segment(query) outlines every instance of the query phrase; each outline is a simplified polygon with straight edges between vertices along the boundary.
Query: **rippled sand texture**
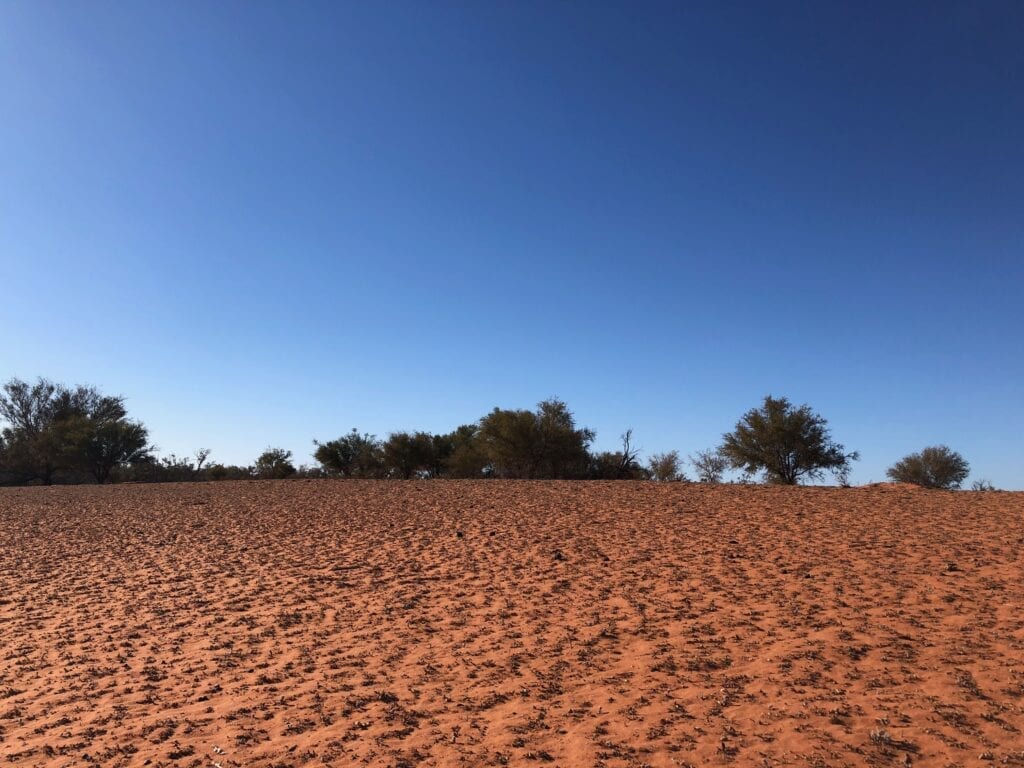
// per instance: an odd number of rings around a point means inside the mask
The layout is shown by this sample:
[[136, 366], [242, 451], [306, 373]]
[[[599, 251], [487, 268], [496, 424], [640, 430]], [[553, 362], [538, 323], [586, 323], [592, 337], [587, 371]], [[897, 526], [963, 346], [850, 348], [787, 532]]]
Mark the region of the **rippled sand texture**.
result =
[[1024, 494], [927, 492], [897, 485], [845, 490], [615, 483], [288, 481], [0, 490], [0, 758], [13, 765], [344, 766], [686, 766], [1024, 765]]

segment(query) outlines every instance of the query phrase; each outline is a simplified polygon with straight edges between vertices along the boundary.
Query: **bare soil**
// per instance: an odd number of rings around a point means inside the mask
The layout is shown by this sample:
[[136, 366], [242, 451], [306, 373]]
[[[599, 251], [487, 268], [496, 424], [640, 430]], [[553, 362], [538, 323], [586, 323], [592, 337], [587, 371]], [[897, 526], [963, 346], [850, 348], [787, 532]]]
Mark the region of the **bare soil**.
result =
[[933, 766], [1024, 765], [1024, 493], [932, 492], [892, 485], [845, 489], [552, 482], [401, 482], [285, 481], [137, 486], [0, 489], [0, 762], [21, 766], [524, 766]]

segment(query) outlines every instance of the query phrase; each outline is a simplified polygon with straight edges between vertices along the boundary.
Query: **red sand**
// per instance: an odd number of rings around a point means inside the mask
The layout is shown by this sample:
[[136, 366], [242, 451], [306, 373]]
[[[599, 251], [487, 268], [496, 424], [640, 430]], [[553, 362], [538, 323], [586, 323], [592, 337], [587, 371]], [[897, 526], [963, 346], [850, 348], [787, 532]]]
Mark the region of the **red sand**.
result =
[[1024, 765], [1024, 493], [934, 493], [896, 485], [844, 490], [614, 483], [288, 481], [0, 490], [0, 758], [13, 765], [346, 766], [701, 766]]

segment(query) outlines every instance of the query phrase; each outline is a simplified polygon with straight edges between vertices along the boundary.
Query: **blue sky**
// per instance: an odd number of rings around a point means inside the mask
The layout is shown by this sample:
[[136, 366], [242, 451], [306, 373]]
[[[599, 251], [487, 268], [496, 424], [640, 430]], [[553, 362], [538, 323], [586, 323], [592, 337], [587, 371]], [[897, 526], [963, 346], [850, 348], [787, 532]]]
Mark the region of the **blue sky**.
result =
[[210, 447], [216, 461], [248, 463], [267, 445], [283, 445], [308, 462], [313, 438], [330, 439], [354, 426], [382, 435], [399, 428], [447, 430], [495, 407], [528, 407], [553, 394], [564, 399], [607, 449], [630, 426], [644, 451], [705, 449], [768, 392], [810, 404], [828, 419], [837, 440], [862, 453], [853, 481], [880, 481], [891, 462], [928, 444], [947, 443], [971, 461], [973, 473], [1005, 488], [1024, 488], [1024, 309], [1024, 8], [1017, 2], [612, 4], [520, 2], [87, 3], [8, 0], [0, 4], [0, 378], [45, 376], [122, 393], [165, 453]]

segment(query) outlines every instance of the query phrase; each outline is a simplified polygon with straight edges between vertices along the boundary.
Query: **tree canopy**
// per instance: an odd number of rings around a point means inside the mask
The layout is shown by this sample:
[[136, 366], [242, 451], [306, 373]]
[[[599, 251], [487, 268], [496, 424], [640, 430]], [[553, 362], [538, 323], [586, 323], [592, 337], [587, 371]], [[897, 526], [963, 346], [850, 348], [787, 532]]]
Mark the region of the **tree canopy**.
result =
[[856, 452], [845, 452], [844, 446], [831, 440], [826, 420], [805, 404], [798, 407], [793, 406], [786, 397], [774, 398], [769, 395], [765, 397], [762, 405], [747, 412], [736, 425], [733, 431], [724, 435], [720, 452], [733, 468], [749, 474], [762, 473], [767, 482], [781, 484], [794, 485], [805, 479], [821, 479], [826, 471], [834, 473], [842, 479], [848, 474], [852, 462], [860, 457]]
[[638, 451], [632, 444], [633, 433], [632, 429], [628, 429], [621, 437], [622, 448], [617, 451], [607, 451], [591, 454], [590, 467], [587, 476], [592, 479], [619, 480], [634, 480], [645, 479], [649, 476], [646, 468], [641, 465], [638, 458]]
[[[89, 385], [66, 386], [41, 377], [32, 383], [14, 377], [0, 386], [0, 484], [100, 483], [331, 477], [373, 479], [447, 478], [572, 479], [687, 481], [678, 450], [650, 454], [644, 462], [629, 429], [622, 434], [619, 450], [594, 450], [595, 430], [580, 425], [566, 403], [556, 397], [543, 400], [533, 409], [505, 409], [496, 407], [475, 422], [465, 423], [446, 433], [399, 429], [383, 439], [354, 428], [336, 439], [314, 443], [317, 466], [295, 466], [290, 449], [268, 448], [248, 466], [209, 463], [210, 450], [201, 448], [193, 456], [157, 455], [145, 424], [128, 417], [124, 396], [106, 394]], [[700, 482], [720, 483], [729, 469], [742, 472], [741, 483], [759, 474], [768, 483], [796, 484], [834, 474], [844, 486], [858, 453], [833, 440], [826, 420], [807, 405], [794, 406], [787, 398], [767, 395], [761, 404], [745, 413], [719, 446], [688, 456]], [[886, 471], [891, 479], [932, 488], [959, 488], [968, 475], [969, 466], [960, 454], [941, 444], [904, 457]], [[991, 483], [977, 481], [978, 489], [992, 488]]]
[[61, 474], [87, 474], [100, 483], [106, 482], [115, 468], [147, 459], [150, 455], [147, 430], [143, 424], [128, 419], [123, 397], [105, 395], [95, 388], [81, 385], [71, 388], [40, 378], [33, 384], [14, 378], [4, 384], [0, 393], [0, 416], [6, 423], [2, 435], [4, 473], [17, 482], [37, 481], [49, 485]]
[[712, 484], [722, 482], [724, 474], [729, 467], [729, 462], [721, 453], [720, 449], [712, 448], [698, 451], [688, 459], [694, 468], [699, 482]]
[[330, 474], [348, 478], [364, 478], [381, 477], [383, 473], [383, 446], [373, 434], [361, 433], [354, 427], [350, 432], [337, 439], [322, 443], [314, 441], [316, 448], [314, 457], [325, 469]]
[[558, 399], [548, 399], [539, 403], [535, 411], [495, 409], [481, 419], [476, 437], [491, 473], [494, 477], [523, 479], [538, 478], [558, 479], [567, 478], [581, 478], [586, 476], [590, 457], [588, 450], [595, 434], [591, 429], [576, 427], [574, 416], [566, 404]]
[[399, 478], [406, 479], [421, 475], [431, 476], [436, 470], [438, 465], [435, 454], [438, 447], [433, 436], [427, 432], [418, 431], [414, 432], [398, 432], [390, 434], [383, 445], [383, 465], [388, 474]]
[[647, 471], [650, 479], [660, 482], [680, 482], [686, 480], [679, 453], [675, 450], [662, 453], [655, 453], [649, 457]]
[[887, 470], [887, 476], [894, 481], [910, 483], [933, 489], [958, 489], [969, 474], [969, 465], [962, 455], [943, 445], [926, 447], [918, 453], [911, 454], [903, 458]]
[[296, 474], [296, 469], [292, 462], [292, 452], [281, 448], [268, 447], [256, 460], [254, 467], [256, 476], [262, 479], [283, 479]]

